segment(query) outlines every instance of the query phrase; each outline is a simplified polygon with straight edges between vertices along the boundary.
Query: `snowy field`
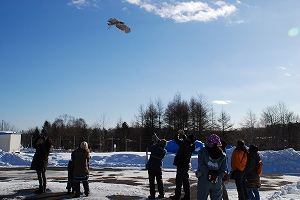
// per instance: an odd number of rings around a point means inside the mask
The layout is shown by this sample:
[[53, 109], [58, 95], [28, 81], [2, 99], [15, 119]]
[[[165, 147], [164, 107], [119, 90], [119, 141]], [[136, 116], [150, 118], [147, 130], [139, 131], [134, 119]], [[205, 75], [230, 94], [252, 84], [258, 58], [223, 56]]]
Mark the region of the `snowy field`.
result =
[[[144, 200], [149, 194], [147, 171], [144, 169], [146, 160], [146, 152], [125, 152], [103, 153], [93, 153], [92, 151], [90, 165], [90, 186], [91, 194], [89, 197], [81, 196], [81, 198], [88, 199], [133, 199]], [[0, 150], [0, 199], [68, 199], [73, 196], [66, 195], [67, 172], [66, 167], [70, 157], [70, 153], [51, 153], [49, 157], [49, 168], [46, 173], [48, 178], [48, 183], [47, 187], [52, 191], [42, 195], [35, 195], [34, 190], [38, 188], [38, 183], [35, 171], [29, 169], [34, 152], [26, 151], [19, 153], [8, 153]], [[300, 152], [289, 149], [279, 151], [259, 151], [264, 164], [262, 178], [262, 186], [260, 190], [261, 199], [277, 200], [282, 199], [288, 199], [292, 200], [300, 199]], [[172, 165], [175, 154], [169, 152], [164, 159], [163, 169], [163, 178], [167, 197], [174, 193], [174, 183], [176, 172], [175, 166]], [[194, 174], [194, 171], [197, 167], [197, 155], [193, 155], [192, 160], [192, 169], [190, 173], [192, 192], [192, 199], [196, 199], [195, 195], [196, 191], [197, 179]], [[237, 194], [234, 182], [230, 181], [226, 185], [229, 195], [229, 200], [237, 200]], [[226, 151], [230, 162], [230, 158], [233, 148]]]

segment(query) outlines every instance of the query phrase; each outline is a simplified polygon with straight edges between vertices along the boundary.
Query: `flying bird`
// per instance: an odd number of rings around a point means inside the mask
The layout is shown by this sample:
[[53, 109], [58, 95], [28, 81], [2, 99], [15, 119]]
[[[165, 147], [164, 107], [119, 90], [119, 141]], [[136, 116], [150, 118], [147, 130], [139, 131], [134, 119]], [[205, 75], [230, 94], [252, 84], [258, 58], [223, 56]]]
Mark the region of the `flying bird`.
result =
[[124, 32], [128, 34], [131, 31], [129, 27], [125, 25], [125, 23], [120, 21], [115, 18], [111, 18], [108, 20], [109, 24], [108, 22], [109, 29], [111, 26], [115, 26], [114, 25], [118, 28]]

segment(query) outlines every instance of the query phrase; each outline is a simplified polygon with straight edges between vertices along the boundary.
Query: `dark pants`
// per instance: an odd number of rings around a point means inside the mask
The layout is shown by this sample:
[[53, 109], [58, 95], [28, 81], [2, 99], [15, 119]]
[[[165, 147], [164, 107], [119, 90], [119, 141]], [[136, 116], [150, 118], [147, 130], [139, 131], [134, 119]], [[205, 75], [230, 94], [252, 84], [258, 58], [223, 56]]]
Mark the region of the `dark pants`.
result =
[[[74, 187], [73, 187], [75, 191], [75, 196], [78, 197], [80, 196], [80, 182], [76, 181], [74, 181]], [[86, 179], [86, 181], [82, 181], [82, 182], [84, 189], [84, 193], [87, 197], [89, 194], [89, 183]]]
[[224, 200], [228, 200], [229, 199], [228, 196], [227, 190], [225, 184], [223, 180], [222, 183], [222, 199]]
[[162, 178], [162, 172], [160, 171], [154, 171], [149, 169], [148, 172], [149, 180], [150, 192], [150, 196], [155, 197], [155, 177], [156, 179], [157, 184], [158, 188], [158, 191], [161, 196], [165, 195], [164, 194], [164, 188]]
[[47, 183], [45, 171], [36, 171], [37, 173], [39, 184], [40, 189], [43, 189], [44, 192], [46, 189], [46, 185]]
[[245, 182], [246, 181], [244, 172], [240, 171], [236, 171], [236, 173], [235, 182], [238, 194], [238, 198], [239, 200], [243, 200], [248, 199], [248, 195], [246, 191]]
[[184, 194], [185, 199], [190, 199], [190, 188], [189, 177], [189, 173], [188, 175], [189, 168], [185, 168], [179, 167], [177, 165], [176, 182], [175, 197], [176, 199], [180, 199], [181, 195], [181, 188], [183, 185], [183, 188], [185, 195]]

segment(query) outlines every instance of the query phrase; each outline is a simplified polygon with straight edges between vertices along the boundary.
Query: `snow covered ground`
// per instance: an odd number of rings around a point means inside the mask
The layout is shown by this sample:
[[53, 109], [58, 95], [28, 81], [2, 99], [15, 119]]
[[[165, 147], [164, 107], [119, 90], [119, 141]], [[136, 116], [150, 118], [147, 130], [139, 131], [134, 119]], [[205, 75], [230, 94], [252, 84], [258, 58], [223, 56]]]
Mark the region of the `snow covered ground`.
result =
[[[90, 182], [91, 195], [87, 197], [82, 196], [81, 198], [92, 199], [145, 199], [149, 194], [147, 172], [144, 168], [146, 160], [146, 152], [124, 152], [96, 153], [92, 152], [90, 164], [91, 169]], [[8, 153], [0, 150], [0, 199], [67, 199], [72, 197], [64, 195], [66, 191], [67, 174], [66, 167], [70, 157], [70, 153], [51, 153], [49, 157], [49, 168], [46, 173], [48, 178], [48, 187], [53, 195], [46, 198], [46, 196], [36, 196], [33, 191], [38, 187], [38, 182], [36, 176], [35, 171], [29, 169], [34, 152], [26, 151], [19, 153]], [[260, 190], [261, 199], [277, 200], [282, 199], [300, 199], [300, 152], [292, 149], [288, 149], [280, 151], [259, 151], [264, 164], [262, 178], [262, 186]], [[163, 178], [166, 190], [167, 197], [173, 194], [174, 190], [174, 180], [176, 173], [173, 163], [174, 153], [168, 153], [164, 160], [163, 169]], [[192, 169], [190, 172], [191, 186], [195, 189], [198, 182], [193, 172], [197, 167], [197, 155], [193, 155], [192, 160]], [[234, 182], [230, 181], [226, 185], [229, 195], [229, 199], [233, 200], [237, 200], [237, 194]], [[230, 164], [230, 158], [233, 148], [227, 150]]]

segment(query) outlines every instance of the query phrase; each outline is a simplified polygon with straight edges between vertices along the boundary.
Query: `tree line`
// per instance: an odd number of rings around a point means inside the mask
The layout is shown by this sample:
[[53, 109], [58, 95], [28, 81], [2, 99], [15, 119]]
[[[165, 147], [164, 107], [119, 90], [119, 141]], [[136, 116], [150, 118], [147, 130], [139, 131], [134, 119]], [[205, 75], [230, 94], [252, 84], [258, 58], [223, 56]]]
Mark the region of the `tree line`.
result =
[[150, 101], [147, 106], [140, 105], [138, 109], [138, 115], [134, 115], [134, 121], [129, 125], [121, 120], [117, 124], [115, 128], [106, 128], [107, 123], [104, 114], [101, 121], [90, 127], [86, 123], [84, 119], [80, 118], [77, 119], [71, 116], [65, 115], [60, 116], [52, 123], [46, 120], [41, 129], [40, 128], [30, 129], [22, 134], [22, 145], [25, 147], [30, 147], [32, 139], [39, 134], [44, 134], [52, 139], [55, 148], [70, 149], [76, 148], [82, 140], [87, 141], [91, 149], [95, 151], [144, 151], [154, 132], [161, 138], [169, 140], [173, 139], [175, 133], [180, 129], [184, 129], [189, 134], [194, 134], [199, 141], [206, 142], [206, 138], [213, 133], [217, 134], [231, 145], [235, 145], [236, 139], [244, 139], [247, 144], [257, 144], [261, 150], [266, 149], [277, 150], [287, 148], [293, 148], [300, 151], [300, 133], [299, 116], [293, 112], [289, 110], [284, 102], [278, 102], [278, 104], [263, 109], [259, 119], [251, 109], [247, 111], [246, 115], [240, 124], [240, 128], [235, 128], [228, 113], [224, 109], [218, 115], [203, 95], [197, 95], [197, 97], [193, 97], [188, 101], [182, 99], [180, 93], [176, 93], [171, 101], [164, 107], [161, 100]]

